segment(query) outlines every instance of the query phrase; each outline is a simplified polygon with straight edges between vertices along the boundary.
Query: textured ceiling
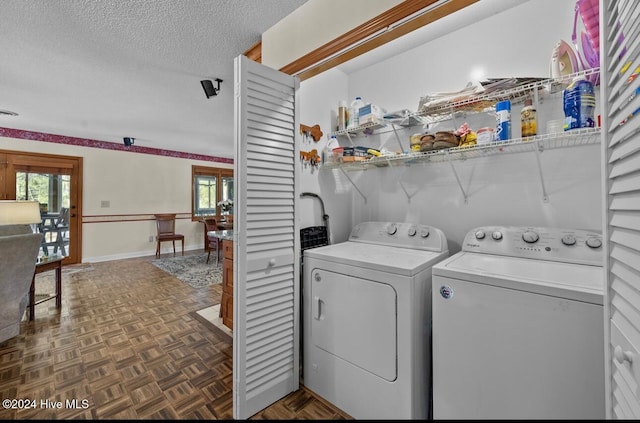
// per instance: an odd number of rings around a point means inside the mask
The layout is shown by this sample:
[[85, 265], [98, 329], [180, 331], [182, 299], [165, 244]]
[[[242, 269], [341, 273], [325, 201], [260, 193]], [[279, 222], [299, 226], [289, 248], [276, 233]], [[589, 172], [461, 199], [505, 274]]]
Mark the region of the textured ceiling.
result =
[[[307, 0], [0, 0], [0, 50], [2, 57], [0, 68], [0, 109], [19, 113], [18, 117], [0, 116], [0, 127], [4, 127], [121, 143], [123, 137], [135, 137], [135, 145], [223, 157], [233, 157], [233, 59], [258, 42], [262, 33], [303, 4]], [[200, 79], [223, 79], [218, 96], [207, 99], [200, 84]]]

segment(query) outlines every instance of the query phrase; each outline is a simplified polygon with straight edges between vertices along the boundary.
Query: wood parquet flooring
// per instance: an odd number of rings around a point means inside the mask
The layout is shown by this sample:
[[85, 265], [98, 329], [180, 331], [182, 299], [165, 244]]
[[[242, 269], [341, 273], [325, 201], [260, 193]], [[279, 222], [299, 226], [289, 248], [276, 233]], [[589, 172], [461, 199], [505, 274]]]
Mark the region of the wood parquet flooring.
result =
[[[194, 312], [219, 303], [222, 285], [195, 289], [152, 265], [148, 257], [90, 264], [91, 269], [63, 275], [62, 309], [55, 309], [55, 300], [36, 305], [35, 320], [22, 322], [20, 335], [0, 344], [0, 399], [29, 400], [17, 408], [0, 408], [0, 420], [46, 419], [96, 419], [163, 420], [196, 419], [201, 420], [232, 419], [232, 343], [226, 334], [212, 330], [193, 316]], [[254, 415], [251, 419], [351, 419], [347, 415], [303, 388]], [[75, 408], [65, 402], [77, 400]], [[55, 408], [56, 402], [62, 403], [60, 408]], [[49, 272], [37, 276], [45, 277]]]

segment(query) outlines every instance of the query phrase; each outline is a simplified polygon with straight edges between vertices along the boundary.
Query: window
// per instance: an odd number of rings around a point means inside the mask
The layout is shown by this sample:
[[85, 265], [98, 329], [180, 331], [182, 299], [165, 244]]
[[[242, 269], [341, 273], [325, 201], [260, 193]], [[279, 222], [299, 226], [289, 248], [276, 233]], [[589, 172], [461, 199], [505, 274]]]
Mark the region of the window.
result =
[[35, 200], [40, 203], [41, 211], [46, 212], [50, 211], [54, 212], [58, 212], [61, 207], [70, 207], [70, 175], [60, 174], [53, 174], [22, 172], [16, 172], [16, 200]]
[[234, 182], [233, 169], [209, 167], [197, 166], [192, 166], [192, 220], [199, 220], [203, 217], [208, 216], [214, 216], [219, 217], [223, 214], [233, 214], [233, 208], [229, 211], [225, 211], [217, 204], [227, 199], [233, 201], [234, 193]]

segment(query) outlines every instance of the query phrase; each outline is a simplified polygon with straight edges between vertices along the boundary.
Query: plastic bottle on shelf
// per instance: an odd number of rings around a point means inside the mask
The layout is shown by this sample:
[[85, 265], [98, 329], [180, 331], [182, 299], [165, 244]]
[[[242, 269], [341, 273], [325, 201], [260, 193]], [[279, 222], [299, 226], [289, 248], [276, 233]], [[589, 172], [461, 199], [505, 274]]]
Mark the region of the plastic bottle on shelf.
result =
[[352, 101], [348, 110], [349, 119], [348, 120], [348, 128], [350, 129], [357, 128], [359, 125], [358, 115], [360, 107], [362, 107], [366, 104], [362, 100], [360, 96], [356, 96], [354, 100]]
[[345, 100], [340, 100], [338, 105], [337, 122], [337, 129], [338, 131], [342, 131], [346, 129], [348, 120], [347, 116], [348, 114], [347, 105]]
[[537, 135], [537, 111], [533, 105], [532, 99], [526, 99], [524, 105], [521, 111], [521, 137], [531, 137]]
[[496, 122], [495, 141], [508, 141], [511, 137], [511, 104], [509, 100], [505, 100], [497, 103], [495, 107], [496, 112], [497, 116], [496, 118]]
[[594, 112], [596, 104], [594, 88], [593, 83], [583, 77], [576, 77], [563, 92], [564, 114], [565, 114], [564, 131], [580, 128], [595, 127]]
[[322, 163], [329, 163], [337, 161], [333, 149], [341, 147], [340, 146], [337, 139], [335, 135], [331, 135], [331, 136], [324, 149], [323, 154]]

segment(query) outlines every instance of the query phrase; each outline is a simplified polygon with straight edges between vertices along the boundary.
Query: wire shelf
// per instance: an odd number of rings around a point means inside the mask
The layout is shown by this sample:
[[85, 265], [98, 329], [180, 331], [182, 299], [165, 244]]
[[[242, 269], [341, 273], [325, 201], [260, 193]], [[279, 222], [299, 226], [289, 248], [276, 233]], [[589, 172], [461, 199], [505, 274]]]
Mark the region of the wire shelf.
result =
[[543, 79], [532, 82], [527, 82], [505, 89], [496, 90], [483, 94], [468, 95], [463, 98], [437, 100], [420, 106], [418, 111], [413, 114], [425, 118], [432, 122], [448, 119], [455, 113], [477, 113], [495, 110], [495, 104], [500, 101], [509, 100], [513, 104], [522, 103], [537, 92], [541, 98], [564, 90], [574, 78], [587, 77], [600, 73], [599, 67], [586, 70], [558, 78]]
[[375, 130], [383, 128], [398, 127], [406, 127], [430, 124], [449, 120], [456, 116], [480, 113], [495, 112], [495, 104], [500, 101], [508, 100], [514, 105], [522, 103], [536, 94], [541, 99], [564, 90], [573, 79], [581, 77], [587, 78], [600, 73], [600, 68], [593, 68], [558, 78], [540, 79], [530, 83], [531, 78], [524, 80], [525, 82], [507, 89], [494, 90], [490, 92], [464, 96], [458, 96], [453, 99], [449, 98], [439, 100], [419, 106], [419, 110], [414, 112], [407, 112], [400, 117], [384, 119], [378, 122], [370, 122], [354, 128], [331, 132], [328, 136], [346, 136], [350, 138], [361, 134], [370, 135]]
[[357, 135], [368, 130], [372, 131], [386, 126], [386, 122], [369, 122], [354, 128], [336, 131], [330, 133], [329, 136], [338, 136], [353, 135]]
[[520, 153], [567, 148], [596, 144], [600, 143], [600, 128], [582, 128], [555, 134], [547, 134], [524, 138], [513, 139], [501, 142], [492, 142], [488, 144], [459, 147], [423, 152], [415, 152], [375, 157], [364, 161], [348, 162], [327, 162], [322, 165], [320, 169], [341, 169], [347, 171], [357, 171], [392, 166], [398, 166], [429, 162], [434, 163], [457, 160], [462, 160], [506, 154]]

